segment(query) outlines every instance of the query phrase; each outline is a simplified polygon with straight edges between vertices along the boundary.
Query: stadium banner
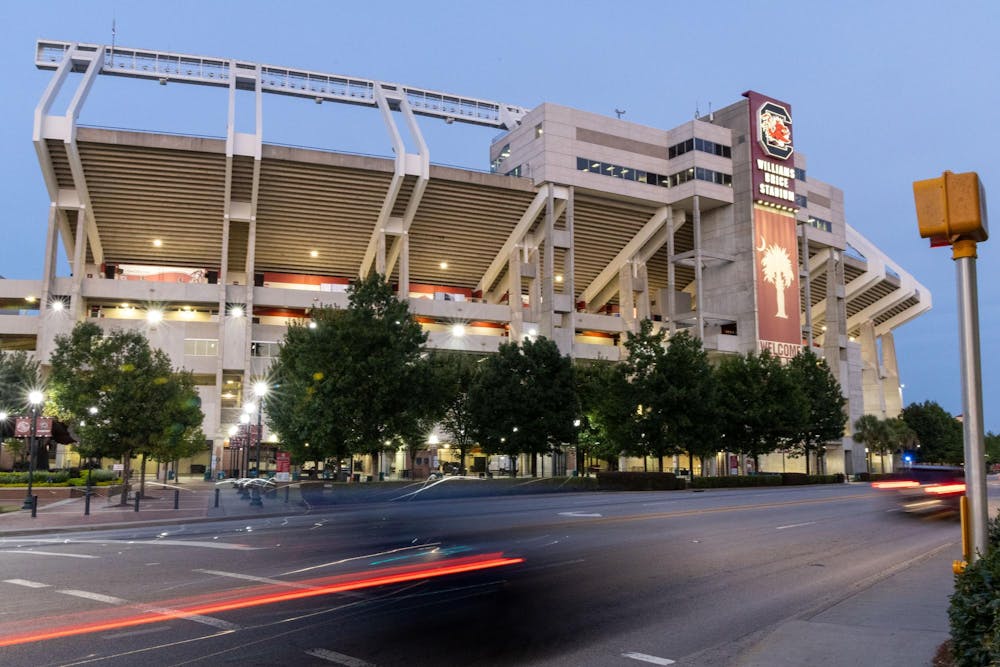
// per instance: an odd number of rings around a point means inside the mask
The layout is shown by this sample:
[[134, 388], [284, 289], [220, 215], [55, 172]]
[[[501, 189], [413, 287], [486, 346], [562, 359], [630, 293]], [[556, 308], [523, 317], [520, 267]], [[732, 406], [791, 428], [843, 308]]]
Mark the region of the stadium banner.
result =
[[754, 209], [755, 242], [754, 247], [758, 337], [760, 351], [767, 349], [776, 356], [785, 359], [793, 358], [801, 348], [799, 270], [796, 220], [793, 214], [757, 205]]

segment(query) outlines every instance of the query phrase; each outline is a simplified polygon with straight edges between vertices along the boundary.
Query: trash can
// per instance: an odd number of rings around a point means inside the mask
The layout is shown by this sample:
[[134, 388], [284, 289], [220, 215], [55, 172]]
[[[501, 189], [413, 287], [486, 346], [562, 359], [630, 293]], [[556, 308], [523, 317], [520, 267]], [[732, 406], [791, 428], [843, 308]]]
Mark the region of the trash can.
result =
[[173, 480], [174, 478], [174, 472], [173, 470], [169, 470], [167, 474], [167, 479], [169, 480]]
[[221, 481], [225, 479], [226, 475], [224, 471], [219, 471], [217, 474], [217, 479]]
[[206, 469], [205, 473], [204, 471], [203, 481], [211, 481], [212, 479], [212, 475], [211, 471]]
[[385, 473], [381, 471], [379, 473], [379, 481], [384, 481], [385, 475]]

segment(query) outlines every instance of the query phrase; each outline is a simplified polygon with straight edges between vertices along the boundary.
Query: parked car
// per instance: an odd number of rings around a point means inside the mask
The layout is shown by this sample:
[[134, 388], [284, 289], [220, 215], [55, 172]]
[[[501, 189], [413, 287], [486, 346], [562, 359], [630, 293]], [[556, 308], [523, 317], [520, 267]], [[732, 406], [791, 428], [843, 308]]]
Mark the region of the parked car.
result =
[[966, 488], [963, 468], [959, 467], [917, 464], [872, 483], [872, 487], [890, 494], [896, 504], [902, 511], [910, 513], [959, 512], [961, 498], [965, 493]]

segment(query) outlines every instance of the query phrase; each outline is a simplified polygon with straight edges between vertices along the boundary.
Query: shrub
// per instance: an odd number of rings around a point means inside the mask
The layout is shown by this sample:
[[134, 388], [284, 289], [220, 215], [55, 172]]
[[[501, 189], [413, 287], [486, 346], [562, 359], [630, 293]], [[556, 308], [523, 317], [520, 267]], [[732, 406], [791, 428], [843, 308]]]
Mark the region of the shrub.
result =
[[948, 613], [952, 640], [952, 652], [958, 667], [1000, 664], [1000, 514], [988, 522], [989, 553], [968, 566], [965, 570], [955, 576], [955, 591], [951, 597]]
[[673, 473], [645, 472], [597, 472], [598, 490], [627, 491], [674, 490], [684, 489], [683, 480], [678, 480]]
[[723, 488], [749, 487], [772, 486], [778, 486], [782, 485], [782, 480], [781, 475], [773, 474], [759, 474], [745, 476], [741, 475], [737, 476], [705, 477], [693, 477], [691, 481], [690, 487], [694, 489]]

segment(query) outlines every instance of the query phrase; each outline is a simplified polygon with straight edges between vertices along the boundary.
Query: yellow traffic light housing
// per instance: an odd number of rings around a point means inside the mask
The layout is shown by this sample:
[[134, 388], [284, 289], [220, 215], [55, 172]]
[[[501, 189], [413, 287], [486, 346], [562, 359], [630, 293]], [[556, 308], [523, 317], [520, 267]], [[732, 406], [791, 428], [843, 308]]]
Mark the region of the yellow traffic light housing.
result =
[[950, 244], [958, 240], [981, 242], [988, 239], [988, 229], [985, 193], [977, 174], [973, 172], [958, 174], [946, 171], [940, 177], [914, 182], [913, 187], [920, 237], [932, 239], [932, 244]]

